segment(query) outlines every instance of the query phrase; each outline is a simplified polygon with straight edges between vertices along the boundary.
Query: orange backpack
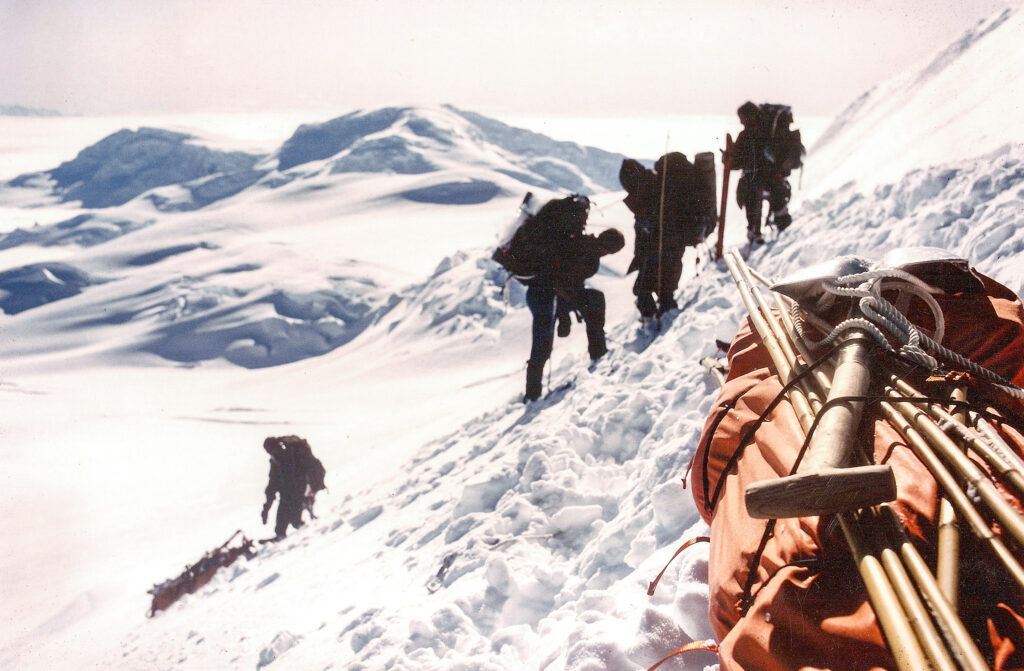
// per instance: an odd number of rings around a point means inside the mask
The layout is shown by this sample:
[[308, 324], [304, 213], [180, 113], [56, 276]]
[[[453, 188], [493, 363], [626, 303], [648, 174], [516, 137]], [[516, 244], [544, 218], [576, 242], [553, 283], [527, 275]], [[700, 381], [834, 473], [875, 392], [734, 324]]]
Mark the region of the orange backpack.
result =
[[[718, 640], [721, 669], [788, 671], [794, 669], [896, 669], [896, 658], [884, 636], [848, 546], [833, 515], [773, 520], [755, 519], [748, 515], [743, 496], [748, 485], [789, 475], [801, 449], [804, 435], [763, 342], [747, 321], [730, 345], [728, 377], [711, 409], [692, 463], [690, 487], [697, 508], [710, 527], [709, 573], [710, 621]], [[1024, 591], [962, 523], [959, 617], [989, 665], [999, 670], [1024, 668]], [[985, 290], [936, 296], [948, 324], [944, 346], [1024, 387], [1024, 312], [1017, 296], [1006, 287], [979, 275]], [[865, 406], [857, 440], [872, 447], [874, 463], [890, 465], [896, 475], [898, 498], [891, 506], [914, 546], [929, 561], [935, 560], [939, 490], [936, 480], [874, 404]], [[1024, 402], [1000, 395], [978, 380], [964, 374], [973, 408], [1006, 421], [992, 423], [1018, 456], [1024, 452]], [[1020, 495], [1009, 490], [975, 454], [968, 454], [1019, 512], [1021, 507]], [[936, 397], [949, 398], [948, 382], [914, 379], [916, 388]], [[932, 312], [912, 303], [906, 313], [912, 323], [926, 325]], [[1024, 550], [995, 523], [992, 530], [1021, 561]]]

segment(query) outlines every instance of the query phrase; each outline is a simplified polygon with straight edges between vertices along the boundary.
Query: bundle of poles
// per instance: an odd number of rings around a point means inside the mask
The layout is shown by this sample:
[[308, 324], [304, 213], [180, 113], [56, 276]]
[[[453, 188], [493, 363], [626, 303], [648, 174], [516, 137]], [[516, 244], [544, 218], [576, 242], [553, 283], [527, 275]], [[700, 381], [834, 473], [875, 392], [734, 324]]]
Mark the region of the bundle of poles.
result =
[[[747, 266], [741, 255], [732, 250], [724, 258], [755, 328], [765, 345], [781, 382], [789, 387], [787, 396], [809, 441], [800, 474], [751, 486], [746, 493], [747, 510], [753, 517], [772, 518], [835, 514], [854, 559], [880, 626], [899, 669], [981, 670], [990, 667], [958, 615], [959, 551], [960, 527], [967, 527], [992, 552], [1012, 580], [1024, 588], [1024, 566], [991, 527], [990, 518], [1020, 547], [1024, 545], [1024, 519], [966, 452], [971, 450], [985, 462], [1007, 490], [1024, 497], [1024, 462], [978, 414], [964, 410], [965, 389], [955, 390], [950, 410], [925, 397], [900, 377], [884, 372], [884, 380], [872, 380], [871, 349], [867, 335], [851, 327], [828, 362], [817, 362], [812, 346], [793, 317], [794, 300], [770, 291], [775, 310], [757, 286], [771, 283]], [[854, 443], [865, 398], [872, 383], [882, 386], [880, 411], [936, 479], [941, 495], [935, 568], [931, 568], [907, 536], [889, 502], [896, 498], [895, 480], [888, 465], [867, 465], [868, 457]], [[815, 315], [801, 313], [813, 325]]]

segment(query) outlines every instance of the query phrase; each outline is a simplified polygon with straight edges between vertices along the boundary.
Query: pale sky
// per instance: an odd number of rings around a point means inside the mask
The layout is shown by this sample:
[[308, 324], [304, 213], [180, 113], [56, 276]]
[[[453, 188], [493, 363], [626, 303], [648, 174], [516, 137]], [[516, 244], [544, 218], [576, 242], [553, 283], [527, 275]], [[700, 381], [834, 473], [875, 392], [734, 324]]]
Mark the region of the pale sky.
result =
[[47, 108], [77, 114], [276, 110], [326, 105], [343, 111], [394, 104], [451, 104], [478, 112], [607, 116], [638, 114], [730, 113], [745, 100], [786, 102], [805, 115], [832, 116], [865, 90], [940, 50], [971, 25], [1007, 4], [994, 0], [575, 0], [62, 0], [0, 0], [0, 104]]

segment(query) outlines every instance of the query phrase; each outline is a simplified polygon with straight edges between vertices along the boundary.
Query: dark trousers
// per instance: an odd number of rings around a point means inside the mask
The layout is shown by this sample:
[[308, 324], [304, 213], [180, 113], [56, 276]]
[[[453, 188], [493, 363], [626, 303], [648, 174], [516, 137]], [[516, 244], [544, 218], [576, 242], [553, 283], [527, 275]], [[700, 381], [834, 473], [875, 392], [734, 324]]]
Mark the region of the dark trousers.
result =
[[[769, 205], [769, 211], [774, 215], [785, 212], [791, 195], [791, 187], [785, 179], [779, 176], [765, 176], [759, 173], [747, 173], [742, 176], [738, 185], [738, 197], [740, 204], [745, 210], [749, 230], [761, 233], [763, 202], [767, 198]], [[789, 224], [788, 213], [784, 221], [783, 229]]]
[[304, 506], [304, 498], [285, 497], [283, 496], [279, 499], [275, 527], [275, 534], [279, 537], [285, 537], [289, 525], [299, 529], [303, 524], [301, 517]]
[[575, 310], [579, 312], [585, 323], [588, 342], [588, 351], [592, 359], [597, 359], [607, 351], [604, 332], [605, 314], [605, 299], [603, 293], [597, 290], [582, 287], [570, 290], [556, 290], [548, 286], [529, 286], [526, 293], [526, 301], [533, 317], [531, 353], [527, 368], [527, 385], [526, 398], [531, 399], [539, 398], [544, 365], [550, 357], [553, 349], [556, 315], [560, 312]]
[[684, 249], [670, 243], [664, 246], [660, 259], [657, 253], [648, 255], [639, 260], [638, 273], [632, 292], [637, 296], [638, 309], [644, 317], [654, 317], [656, 306], [652, 294], [656, 294], [662, 312], [675, 306], [674, 295], [680, 280], [683, 266], [682, 261]]
[[[682, 261], [685, 248], [675, 236], [666, 236], [659, 240], [657, 225], [653, 222], [638, 220], [635, 224], [635, 248], [633, 265], [637, 270], [637, 276], [632, 290], [637, 299], [637, 305], [642, 317], [649, 318], [675, 307], [674, 295], [680, 280], [683, 266]], [[658, 302], [654, 301], [657, 294]]]

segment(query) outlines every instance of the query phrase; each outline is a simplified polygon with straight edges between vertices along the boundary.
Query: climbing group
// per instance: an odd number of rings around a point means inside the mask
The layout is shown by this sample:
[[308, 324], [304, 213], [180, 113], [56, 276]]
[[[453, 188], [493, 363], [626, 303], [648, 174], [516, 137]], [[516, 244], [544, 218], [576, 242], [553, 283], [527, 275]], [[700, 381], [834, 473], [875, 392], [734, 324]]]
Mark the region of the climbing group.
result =
[[[718, 227], [721, 240], [730, 169], [743, 171], [737, 189], [738, 204], [746, 210], [750, 245], [765, 242], [761, 232], [762, 200], [770, 201], [766, 223], [781, 232], [792, 223], [786, 207], [791, 193], [786, 177], [801, 164], [804, 152], [799, 130], [790, 129], [794, 117], [788, 105], [746, 103], [737, 110], [744, 127], [734, 146], [729, 140], [722, 157], [724, 170], [721, 214], [719, 210], [715, 160], [713, 152], [697, 152], [692, 162], [682, 152], [667, 152], [649, 168], [634, 158], [624, 159], [618, 177], [626, 193], [624, 203], [634, 216], [634, 251], [627, 273], [637, 273], [633, 288], [641, 322], [660, 324], [661, 316], [678, 308], [675, 296], [683, 270], [685, 248], [699, 246]], [[532, 344], [527, 366], [525, 401], [537, 400], [542, 392], [543, 370], [551, 355], [555, 334], [569, 336], [573, 314], [586, 325], [589, 356], [595, 361], [607, 351], [604, 332], [605, 302], [603, 292], [584, 286], [584, 281], [598, 271], [601, 256], [617, 253], [624, 245], [624, 237], [616, 228], [608, 228], [596, 236], [584, 233], [591, 204], [585, 196], [577, 195], [551, 200], [534, 212], [532, 194], [526, 194], [519, 223], [511, 237], [496, 250], [492, 258], [528, 287], [525, 299], [533, 317]]]

